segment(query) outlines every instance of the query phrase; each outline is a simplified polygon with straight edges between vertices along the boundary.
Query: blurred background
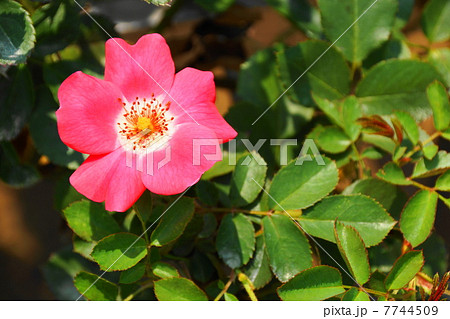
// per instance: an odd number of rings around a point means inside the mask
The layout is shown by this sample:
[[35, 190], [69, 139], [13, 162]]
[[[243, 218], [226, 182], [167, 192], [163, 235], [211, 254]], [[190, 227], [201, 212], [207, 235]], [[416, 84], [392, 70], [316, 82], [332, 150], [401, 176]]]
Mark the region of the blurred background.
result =
[[[225, 114], [234, 101], [235, 86], [240, 66], [247, 58], [257, 51], [270, 46], [277, 41], [291, 45], [306, 39], [305, 35], [262, 0], [238, 0], [224, 12], [214, 13], [206, 9], [214, 0], [176, 0], [171, 7], [157, 7], [140, 0], [90, 0], [85, 7], [91, 14], [103, 17], [112, 22], [111, 27], [116, 35], [132, 43], [145, 33], [158, 32], [165, 37], [171, 49], [177, 70], [190, 66], [203, 70], [209, 70], [214, 73], [217, 89], [217, 105], [221, 113]], [[41, 169], [46, 177], [32, 187], [20, 190], [9, 187], [0, 181], [0, 286], [0, 300], [55, 300], [45, 281], [43, 273], [43, 266], [53, 252], [71, 244], [71, 233], [54, 205], [54, 194], [60, 186], [52, 174], [52, 168], [43, 160]], [[415, 2], [414, 10], [408, 23], [403, 30], [410, 42], [419, 45], [411, 49], [420, 54], [420, 45], [427, 45], [427, 40], [420, 28], [420, 16], [425, 0]], [[439, 201], [440, 206], [436, 222], [437, 232], [445, 238], [447, 248], [450, 248], [450, 215], [447, 208]], [[432, 123], [426, 120], [421, 126], [426, 130], [432, 130]], [[449, 150], [449, 143], [442, 140], [439, 148]], [[439, 46], [448, 46], [450, 43], [440, 43]], [[103, 41], [99, 46], [99, 51], [104, 46]]]

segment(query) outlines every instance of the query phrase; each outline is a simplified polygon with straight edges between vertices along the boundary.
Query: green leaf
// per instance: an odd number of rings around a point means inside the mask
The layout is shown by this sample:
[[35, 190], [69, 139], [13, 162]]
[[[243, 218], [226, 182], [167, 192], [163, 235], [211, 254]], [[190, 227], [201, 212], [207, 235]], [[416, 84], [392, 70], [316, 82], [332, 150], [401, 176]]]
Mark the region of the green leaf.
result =
[[39, 8], [34, 12], [32, 17], [33, 23], [36, 29], [36, 47], [33, 53], [39, 56], [44, 56], [58, 51], [63, 49], [68, 45], [74, 42], [78, 37], [80, 33], [80, 17], [79, 13], [81, 9], [74, 1], [60, 0], [55, 0]]
[[399, 3], [399, 7], [396, 15], [396, 19], [394, 24], [396, 29], [401, 29], [406, 25], [409, 20], [413, 10], [414, 6], [415, 0], [400, 0]]
[[233, 173], [230, 185], [230, 198], [233, 206], [244, 206], [254, 201], [261, 191], [261, 187], [258, 185], [263, 185], [264, 183], [267, 170], [267, 165], [262, 157], [256, 152], [252, 151], [251, 155], [243, 157], [237, 162], [236, 167]]
[[[286, 89], [296, 82], [286, 93], [292, 96], [302, 105], [309, 106], [313, 106], [314, 102], [311, 95], [311, 91], [324, 98], [332, 100], [343, 98], [350, 91], [350, 71], [343, 57], [332, 47], [321, 59], [317, 60], [329, 47], [328, 43], [314, 40], [302, 42], [293, 47], [285, 49], [277, 53], [277, 59], [282, 82]], [[299, 78], [304, 72], [304, 76]]]
[[348, 137], [350, 137], [351, 141], [356, 141], [359, 135], [361, 130], [361, 126], [356, 123], [356, 120], [362, 116], [361, 108], [356, 98], [352, 95], [344, 100], [342, 107], [342, 119], [343, 125], [342, 127], [346, 133]]
[[365, 149], [364, 150], [361, 154], [361, 157], [375, 160], [383, 158], [383, 153], [375, 148], [373, 147], [369, 147]]
[[[213, 12], [222, 12], [227, 10], [235, 1], [236, 0], [217, 0], [213, 1], [207, 0], [196, 0], [194, 1], [207, 10]], [[166, 0], [162, 2], [170, 2]]]
[[207, 301], [208, 299], [205, 293], [197, 286], [191, 281], [185, 278], [168, 278], [157, 281], [155, 281], [154, 286], [155, 295], [159, 301]]
[[432, 277], [437, 273], [444, 274], [448, 269], [448, 263], [447, 259], [448, 255], [446, 248], [446, 244], [443, 238], [434, 232], [423, 244], [418, 247], [418, 249], [423, 249], [423, 251], [425, 262], [423, 269], [421, 271]]
[[278, 279], [284, 283], [301, 271], [306, 269], [312, 266], [312, 255], [309, 243], [302, 231], [293, 222], [288, 216], [280, 215], [272, 215], [263, 218], [264, 234], [267, 252], [272, 270]]
[[[259, 51], [241, 65], [237, 86], [237, 93], [245, 103], [242, 102], [235, 107], [230, 109], [226, 117], [233, 127], [239, 127], [238, 131], [244, 132], [248, 135], [248, 127], [252, 126], [251, 137], [255, 139], [262, 138], [267, 138], [268, 134], [273, 138], [284, 138], [293, 136], [299, 129], [303, 125], [311, 119], [314, 112], [313, 108], [304, 106], [294, 102], [288, 96], [288, 94], [282, 95], [284, 90], [281, 85], [279, 72], [276, 58], [276, 54], [280, 54], [280, 45], [276, 44], [274, 47]], [[242, 108], [245, 108], [246, 116], [242, 116]], [[263, 115], [262, 115], [272, 104], [274, 105]], [[268, 160], [267, 156], [261, 152], [266, 160]]]
[[35, 31], [28, 12], [22, 8], [20, 4], [14, 1], [8, 0], [4, 0], [0, 2], [0, 64], [8, 65], [15, 64], [24, 63], [34, 47], [35, 37]]
[[442, 191], [450, 191], [450, 170], [448, 170], [438, 178], [435, 185], [435, 188]]
[[[436, 81], [428, 86], [427, 91], [428, 100], [430, 104], [434, 114], [433, 118], [435, 127], [438, 131], [442, 131], [446, 129], [450, 126], [450, 106], [449, 99], [446, 88], [442, 84]], [[450, 13], [450, 5], [449, 7], [449, 15]]]
[[82, 239], [77, 235], [74, 233], [72, 237], [72, 239], [73, 251], [79, 254], [85, 258], [89, 260], [93, 261], [92, 257], [91, 256], [92, 251], [96, 244], [96, 242], [89, 242]]
[[177, 269], [171, 265], [167, 263], [163, 262], [156, 262], [152, 264], [152, 271], [154, 275], [161, 278], [165, 278], [178, 277], [180, 276]]
[[399, 217], [407, 198], [404, 192], [402, 191], [396, 186], [382, 180], [374, 178], [367, 178], [365, 179], [358, 180], [346, 188], [342, 193], [343, 195], [358, 194], [366, 195], [374, 199], [378, 202], [395, 218]]
[[431, 42], [439, 42], [444, 41], [450, 38], [450, 4], [448, 1], [438, 0], [430, 0], [425, 7], [422, 17], [422, 27], [425, 34]]
[[433, 65], [437, 70], [445, 81], [446, 86], [449, 87], [450, 85], [450, 49], [448, 48], [442, 48], [438, 49], [434, 49], [430, 50], [428, 57], [428, 59], [429, 63]]
[[259, 51], [241, 65], [237, 86], [237, 94], [245, 101], [247, 101], [259, 107], [261, 111], [264, 111], [271, 103], [277, 99], [282, 92], [276, 70], [276, 63], [275, 56], [276, 48], [271, 48]]
[[156, 228], [152, 233], [150, 241], [153, 246], [162, 246], [167, 244], [173, 241], [182, 235], [184, 230], [191, 219], [192, 219], [194, 211], [194, 200], [191, 198], [183, 197], [176, 202], [173, 206], [168, 209], [162, 217], [161, 220]]
[[369, 247], [378, 244], [386, 236], [396, 223], [380, 204], [368, 197], [361, 195], [334, 195], [326, 198], [314, 206], [306, 210], [304, 214], [298, 219], [305, 232], [313, 236], [318, 237], [335, 243], [334, 233], [333, 229], [336, 218], [342, 223], [353, 227], [359, 232], [366, 246]]
[[319, 130], [317, 137], [315, 141], [322, 150], [329, 153], [335, 154], [343, 152], [350, 146], [352, 142], [348, 136], [339, 128], [335, 126], [329, 126], [323, 127]]
[[82, 154], [75, 151], [64, 144], [61, 140], [58, 133], [55, 111], [59, 108], [49, 90], [45, 88], [41, 88], [37, 90], [36, 107], [30, 119], [29, 124], [30, 133], [33, 139], [34, 144], [40, 153], [47, 156], [51, 162], [72, 169], [78, 168], [85, 158]]
[[135, 282], [139, 280], [144, 276], [146, 269], [146, 264], [145, 262], [141, 262], [130, 268], [122, 272], [121, 273], [119, 282], [123, 284], [130, 284]]
[[423, 147], [422, 150], [424, 157], [428, 160], [432, 160], [439, 150], [439, 147], [436, 145], [432, 143], [427, 144], [429, 145]]
[[387, 40], [393, 27], [395, 15], [397, 10], [398, 2], [394, 0], [389, 0], [379, 1], [375, 3], [371, 0], [355, 0], [347, 1], [344, 6], [340, 0], [319, 0], [318, 3], [322, 16], [322, 23], [325, 33], [330, 41], [336, 41], [336, 47], [340, 49], [348, 60], [357, 63], [361, 62], [374, 49]]
[[413, 144], [414, 146], [418, 143], [420, 135], [419, 136], [419, 131], [418, 126], [416, 122], [412, 116], [408, 113], [404, 112], [395, 112], [394, 114], [400, 123], [402, 127]]
[[79, 255], [73, 252], [70, 249], [66, 248], [52, 254], [45, 265], [43, 265], [41, 269], [47, 285], [58, 300], [76, 300], [80, 295], [73, 284], [73, 280], [76, 274], [83, 270], [87, 270], [91, 264]]
[[118, 295], [119, 291], [118, 286], [113, 283], [88, 272], [82, 271], [75, 277], [74, 282], [75, 286], [79, 292], [82, 295], [89, 300], [98, 301], [113, 301], [117, 300]]
[[[364, 74], [368, 68], [369, 69], [378, 63], [384, 60], [393, 59], [411, 59], [412, 55], [411, 51], [408, 46], [406, 42], [399, 39], [391, 38], [387, 42], [383, 43], [380, 47], [372, 51], [369, 55], [363, 62], [363, 66]], [[401, 0], [400, 2], [406, 1], [405, 0]]]
[[238, 298], [233, 295], [229, 293], [225, 293], [224, 296], [225, 301], [239, 301]]
[[230, 268], [238, 268], [248, 263], [252, 255], [255, 248], [255, 242], [254, 229], [252, 223], [245, 215], [241, 214], [231, 215], [233, 214], [227, 214], [222, 220], [218, 230], [216, 242], [216, 248], [219, 255]]
[[434, 67], [425, 62], [413, 60], [398, 60], [394, 59], [381, 62], [368, 71], [366, 75], [359, 83], [356, 89], [356, 95], [365, 114], [373, 114], [386, 115], [398, 110], [409, 112], [416, 120], [423, 120], [432, 114], [427, 100], [426, 91], [427, 86], [436, 79], [440, 80], [441, 77]]
[[406, 205], [400, 219], [400, 228], [406, 239], [411, 243], [412, 247], [416, 247], [427, 239], [433, 227], [434, 223], [438, 198], [438, 194], [435, 192], [431, 192], [427, 190], [420, 190], [412, 197], [410, 199]]
[[137, 214], [141, 217], [144, 222], [144, 223], [148, 221], [152, 215], [153, 209], [153, 204], [152, 193], [149, 191], [145, 191], [133, 206]]
[[158, 6], [170, 6], [173, 0], [143, 0], [149, 3], [151, 3]]
[[145, 240], [131, 233], [118, 233], [106, 237], [97, 243], [92, 252], [91, 255], [95, 261], [99, 264], [101, 269], [109, 271], [125, 270], [131, 268], [147, 255], [147, 246]]
[[386, 277], [385, 284], [387, 290], [391, 290], [400, 289], [407, 285], [421, 269], [423, 265], [424, 261], [423, 255], [422, 251], [411, 251], [398, 258], [388, 276]]
[[338, 102], [328, 100], [321, 97], [313, 92], [311, 92], [313, 100], [320, 110], [322, 110], [326, 115], [333, 123], [337, 125], [342, 126], [341, 111], [338, 106]]
[[0, 92], [3, 92], [0, 96], [0, 141], [8, 141], [14, 139], [19, 134], [26, 123], [32, 110], [34, 101], [33, 91], [33, 85], [30, 72], [24, 64], [19, 66], [10, 68], [7, 74], [7, 78], [0, 75]]
[[403, 171], [397, 164], [393, 162], [388, 162], [384, 167], [378, 171], [376, 175], [383, 180], [393, 184], [400, 185], [409, 185], [412, 183], [405, 176]]
[[72, 204], [63, 211], [63, 213], [67, 221], [69, 226], [78, 236], [87, 241], [98, 241], [107, 236], [121, 231], [120, 227], [111, 215], [104, 209], [103, 205], [87, 200], [82, 200]]
[[216, 216], [212, 213], [207, 213], [202, 216], [203, 218], [203, 227], [201, 231], [198, 235], [199, 238], [208, 238], [213, 235], [216, 230], [218, 224], [217, 221]]
[[219, 197], [219, 193], [218, 189], [213, 185], [215, 184], [207, 180], [200, 180], [195, 186], [196, 195], [200, 201], [207, 205], [212, 206], [218, 205], [217, 204]]
[[376, 135], [372, 134], [363, 134], [362, 136], [362, 140], [367, 143], [371, 144], [384, 151], [388, 153], [393, 154], [395, 150], [396, 146], [395, 142], [392, 139], [385, 136]]
[[190, 256], [189, 270], [191, 274], [193, 279], [202, 283], [207, 283], [211, 281], [211, 280], [217, 272], [216, 268], [214, 266], [211, 262], [209, 257], [197, 250], [195, 250], [194, 254]]
[[296, 26], [300, 29], [305, 32], [308, 37], [314, 38], [318, 39], [321, 38], [322, 30], [320, 19], [320, 14], [318, 9], [313, 6], [306, 0], [267, 0], [267, 3], [270, 5], [282, 15], [288, 19]]
[[67, 173], [61, 174], [57, 180], [55, 185], [54, 204], [55, 210], [62, 211], [75, 201], [78, 201], [86, 198], [78, 192], [71, 185], [69, 179], [71, 173], [69, 170]]
[[314, 159], [311, 161], [305, 161], [300, 165], [296, 165], [298, 161], [293, 161], [281, 169], [274, 177], [269, 190], [270, 195], [268, 201], [269, 209], [281, 210], [302, 209], [312, 205], [330, 193], [336, 187], [338, 180], [338, 171], [334, 162], [325, 157], [322, 157], [324, 161], [325, 165], [321, 165]]
[[224, 151], [222, 161], [219, 161], [214, 164], [212, 168], [211, 168], [203, 174], [201, 179], [204, 180], [209, 180], [213, 178], [231, 173], [235, 168], [236, 166], [230, 164], [230, 158], [233, 157], [238, 161], [241, 157], [246, 155], [246, 152], [235, 153], [231, 153], [227, 151]]
[[450, 207], [450, 199], [448, 198], [444, 198], [442, 197], [440, 198], [449, 209]]
[[36, 168], [31, 165], [26, 163], [22, 163], [13, 145], [9, 142], [0, 142], [0, 179], [7, 183], [10, 186], [18, 188], [30, 186], [37, 182], [40, 177], [39, 173]]
[[348, 268], [357, 282], [361, 285], [365, 284], [369, 280], [370, 274], [370, 269], [367, 252], [364, 243], [356, 229], [350, 226], [346, 226], [337, 221], [335, 224], [335, 239], [342, 257], [345, 261]]
[[438, 154], [431, 160], [426, 159], [422, 158], [417, 162], [412, 175], [411, 174], [411, 178], [422, 178], [437, 175], [444, 172], [450, 168], [450, 156], [447, 152], [442, 150], [438, 152]]
[[345, 292], [344, 288], [342, 286], [342, 280], [341, 275], [337, 269], [327, 266], [319, 266], [305, 270], [300, 273], [288, 282], [276, 290], [281, 299], [285, 301], [314, 301], [323, 300]]
[[368, 295], [364, 292], [355, 287], [354, 287], [350, 289], [349, 289], [342, 298], [342, 301], [370, 301], [370, 299]]
[[255, 289], [259, 289], [263, 287], [270, 282], [272, 278], [272, 274], [270, 268], [269, 261], [264, 240], [264, 236], [257, 236], [256, 239], [256, 245], [255, 252], [253, 257], [248, 264], [244, 267], [244, 272], [250, 280], [255, 288]]

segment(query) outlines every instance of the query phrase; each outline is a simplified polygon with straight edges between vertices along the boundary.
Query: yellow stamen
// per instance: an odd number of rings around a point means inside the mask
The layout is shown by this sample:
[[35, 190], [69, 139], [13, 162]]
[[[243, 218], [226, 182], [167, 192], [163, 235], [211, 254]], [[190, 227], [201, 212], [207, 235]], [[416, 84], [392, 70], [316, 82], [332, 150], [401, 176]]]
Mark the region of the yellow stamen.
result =
[[152, 121], [147, 117], [139, 117], [137, 123], [137, 127], [139, 130], [140, 131], [148, 130], [152, 131], [154, 129]]

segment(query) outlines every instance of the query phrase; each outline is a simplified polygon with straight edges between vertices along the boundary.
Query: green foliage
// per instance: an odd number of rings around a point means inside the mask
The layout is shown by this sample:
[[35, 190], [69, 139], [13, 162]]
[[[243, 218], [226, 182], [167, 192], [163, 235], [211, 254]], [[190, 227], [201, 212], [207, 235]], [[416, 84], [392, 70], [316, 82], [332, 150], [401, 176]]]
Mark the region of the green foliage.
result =
[[256, 244], [254, 256], [249, 263], [245, 266], [245, 273], [251, 281], [256, 290], [262, 287], [269, 283], [272, 278], [272, 273], [270, 267], [267, 250], [265, 243], [264, 236], [257, 236], [256, 239]]
[[289, 217], [281, 215], [265, 216], [263, 220], [264, 230], [264, 236], [266, 244], [267, 252], [271, 268], [274, 273], [280, 281], [285, 282], [289, 280], [299, 272], [312, 266], [312, 258], [311, 249], [308, 241], [304, 234], [298, 227]]
[[[251, 155], [243, 157], [237, 162], [236, 167], [232, 175], [230, 194], [231, 204], [234, 206], [243, 206], [253, 202], [261, 191], [259, 185], [263, 185], [265, 180], [267, 168], [266, 164], [261, 156], [257, 152], [252, 152]], [[261, 165], [260, 163], [264, 163], [265, 165]]]
[[[296, 46], [282, 50], [277, 53], [277, 58], [280, 70], [281, 78], [284, 87], [287, 88], [296, 81], [301, 74], [305, 73], [304, 77], [298, 80], [292, 88], [287, 94], [291, 95], [302, 105], [310, 106], [314, 104], [310, 92], [312, 91], [316, 94], [324, 98], [331, 99], [338, 99], [343, 97], [349, 93], [349, 88], [350, 70], [342, 56], [335, 49], [330, 49], [325, 56], [318, 61], [313, 65], [317, 57], [328, 48], [328, 44], [320, 41], [308, 41], [300, 43]], [[314, 66], [309, 69], [310, 65]]]
[[300, 219], [300, 223], [304, 230], [310, 235], [325, 239], [329, 241], [335, 242], [334, 229], [334, 223], [336, 219], [343, 224], [354, 227], [359, 232], [366, 247], [369, 247], [380, 243], [393, 227], [396, 223], [393, 218], [389, 215], [381, 205], [369, 197], [361, 195], [352, 195], [348, 196], [338, 195], [326, 198], [314, 206], [305, 211], [305, 213]]
[[324, 157], [323, 160], [326, 165], [321, 165], [315, 159], [304, 161], [300, 166], [297, 161], [293, 161], [279, 171], [274, 177], [269, 190], [269, 195], [268, 204], [269, 208], [281, 211], [284, 209], [288, 210], [293, 209], [302, 209], [312, 205], [330, 193], [336, 186], [338, 179], [338, 171], [334, 162]]
[[89, 300], [98, 301], [113, 301], [117, 300], [119, 290], [117, 286], [109, 281], [99, 277], [91, 273], [86, 272], [82, 271], [75, 277], [74, 282], [75, 286], [79, 292], [84, 297]]
[[[388, 0], [375, 3], [370, 0], [354, 0], [348, 1], [344, 6], [340, 0], [319, 0], [318, 2], [322, 15], [322, 23], [326, 34], [329, 40], [333, 42], [339, 40], [335, 45], [344, 53], [346, 59], [355, 63], [360, 63], [369, 53], [372, 50], [388, 39], [394, 20], [398, 4], [396, 0]], [[365, 12], [369, 12], [366, 16]]]
[[398, 60], [394, 59], [381, 62], [368, 71], [366, 75], [359, 83], [356, 89], [356, 95], [363, 109], [366, 114], [379, 114], [381, 115], [390, 114], [394, 111], [400, 110], [408, 112], [415, 118], [421, 120], [432, 114], [428, 103], [426, 92], [427, 86], [435, 80], [440, 80], [441, 77], [434, 67], [424, 62], [412, 60]]
[[364, 292], [357, 289], [358, 288], [352, 287], [354, 288], [349, 289], [342, 298], [342, 301], [370, 301], [370, 299], [367, 293]]
[[0, 77], [0, 90], [2, 93], [0, 96], [0, 104], [2, 107], [0, 110], [0, 141], [8, 141], [14, 139], [20, 132], [27, 121], [31, 113], [34, 101], [34, 93], [33, 91], [31, 75], [28, 68], [24, 65], [21, 65], [16, 68], [10, 70], [5, 78]]
[[[435, 128], [440, 131], [447, 129], [450, 125], [450, 105], [448, 95], [445, 87], [441, 83], [437, 82], [434, 82], [428, 86], [427, 91], [428, 99], [434, 114], [434, 120]], [[449, 16], [450, 14], [450, 5], [449, 8]]]
[[152, 264], [152, 271], [155, 276], [159, 277], [165, 279], [163, 278], [179, 277], [179, 275], [178, 270], [174, 267], [166, 263], [162, 262], [156, 262]]
[[205, 293], [197, 286], [191, 281], [185, 278], [167, 278], [155, 282], [155, 286], [154, 288], [156, 297], [161, 301], [207, 301], [208, 299]]
[[147, 246], [145, 240], [133, 234], [127, 233], [118, 233], [106, 237], [97, 243], [92, 252], [91, 255], [95, 261], [99, 264], [102, 270], [110, 271], [125, 270], [130, 268], [137, 264], [139, 261], [147, 255]]
[[[235, 1], [236, 0], [219, 0], [215, 1], [203, 0], [195, 0], [196, 4], [197, 3], [204, 8], [209, 11], [216, 12], [222, 12], [227, 10]], [[164, 1], [167, 2], [169, 1]]]
[[241, 214], [234, 215], [228, 214], [223, 219], [220, 225], [217, 234], [216, 247], [219, 255], [230, 268], [238, 268], [248, 263], [249, 260], [253, 253], [255, 246], [254, 228], [251, 222], [245, 215]]
[[423, 266], [424, 259], [423, 258], [423, 253], [420, 251], [410, 251], [397, 259], [392, 269], [389, 273], [385, 280], [385, 285], [387, 290], [391, 290], [403, 288], [408, 282], [412, 280], [416, 274], [420, 271]]
[[21, 63], [25, 62], [35, 44], [35, 32], [29, 13], [21, 7], [20, 3], [10, 0], [2, 0], [0, 3], [0, 64], [8, 65]]
[[411, 197], [404, 209], [401, 216], [400, 223], [400, 228], [406, 239], [414, 248], [426, 240], [430, 233], [434, 224], [436, 209], [438, 198], [438, 193], [425, 190], [421, 190]]
[[183, 234], [183, 232], [193, 215], [194, 211], [194, 206], [193, 199], [186, 198], [182, 198], [175, 203], [163, 214], [161, 220], [151, 236], [151, 244], [155, 246], [162, 246], [167, 244], [173, 241]]
[[342, 280], [341, 275], [337, 269], [327, 266], [317, 266], [303, 271], [278, 289], [278, 293], [281, 299], [287, 301], [312, 301], [323, 300], [345, 292], [344, 288], [342, 286]]
[[335, 232], [335, 239], [341, 254], [346, 263], [348, 268], [358, 284], [363, 285], [369, 280], [370, 274], [370, 270], [367, 253], [364, 243], [361, 238], [360, 234], [356, 230], [356, 229], [350, 226], [346, 226], [336, 221], [334, 230]]
[[321, 17], [318, 9], [310, 5], [307, 0], [267, 0], [267, 3], [272, 6], [281, 14], [287, 18], [297, 27], [306, 33], [310, 37], [319, 39], [322, 35]]
[[435, 0], [430, 0], [427, 4], [423, 13], [422, 20], [422, 25], [424, 32], [428, 38], [432, 42], [437, 42], [444, 41], [450, 38], [450, 5], [447, 1]]
[[112, 216], [104, 209], [102, 205], [86, 200], [82, 200], [73, 203], [63, 211], [64, 216], [69, 226], [78, 236], [87, 241], [98, 241], [107, 236], [120, 231], [121, 230], [119, 226]]

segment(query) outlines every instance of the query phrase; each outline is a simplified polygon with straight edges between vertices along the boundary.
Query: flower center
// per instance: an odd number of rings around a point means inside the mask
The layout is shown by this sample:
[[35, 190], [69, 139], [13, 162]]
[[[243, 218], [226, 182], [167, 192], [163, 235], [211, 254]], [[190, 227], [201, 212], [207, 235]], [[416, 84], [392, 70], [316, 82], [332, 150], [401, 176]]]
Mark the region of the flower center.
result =
[[174, 118], [169, 116], [170, 101], [163, 106], [152, 94], [150, 99], [137, 97], [132, 103], [128, 102], [124, 102], [120, 97], [118, 101], [121, 105], [124, 111], [120, 116], [117, 124], [119, 129], [118, 131], [124, 143], [122, 143], [125, 148], [135, 150], [144, 150], [159, 140], [168, 132], [170, 124]]

